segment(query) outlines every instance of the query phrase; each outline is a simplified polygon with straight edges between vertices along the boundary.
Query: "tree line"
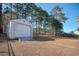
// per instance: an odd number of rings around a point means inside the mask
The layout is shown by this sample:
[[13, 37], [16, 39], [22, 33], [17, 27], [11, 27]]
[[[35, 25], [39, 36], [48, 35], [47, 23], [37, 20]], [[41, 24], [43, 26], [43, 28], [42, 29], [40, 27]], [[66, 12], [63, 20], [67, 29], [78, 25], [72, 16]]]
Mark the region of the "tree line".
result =
[[[6, 21], [16, 18], [14, 19], [25, 19], [33, 24], [35, 34], [36, 33], [40, 33], [41, 31], [44, 32], [50, 32], [54, 34], [55, 34], [60, 31], [63, 30], [63, 24], [67, 19], [68, 18], [64, 16], [66, 15], [62, 12], [63, 10], [63, 8], [59, 6], [57, 6], [57, 5], [52, 8], [51, 13], [49, 13], [45, 10], [43, 10], [40, 6], [39, 8], [36, 4], [32, 3], [7, 3], [5, 4], [0, 4], [0, 13], [1, 13], [3, 14], [1, 14], [0, 15], [0, 18], [3, 17], [1, 15], [2, 15], [4, 16], [3, 21], [4, 19], [3, 24], [5, 23], [6, 15], [6, 14], [9, 15], [10, 13], [10, 16], [6, 18], [10, 18]], [[2, 5], [3, 5], [3, 9], [1, 9]]]

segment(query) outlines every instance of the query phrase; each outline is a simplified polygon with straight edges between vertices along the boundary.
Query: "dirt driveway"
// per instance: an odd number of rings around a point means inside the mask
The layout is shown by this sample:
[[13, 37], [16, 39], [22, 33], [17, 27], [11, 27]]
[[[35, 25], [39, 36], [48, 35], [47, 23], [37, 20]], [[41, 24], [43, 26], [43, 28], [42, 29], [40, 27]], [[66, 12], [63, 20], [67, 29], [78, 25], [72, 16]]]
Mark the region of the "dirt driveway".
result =
[[12, 42], [11, 40], [11, 44], [14, 51], [15, 55], [20, 56], [79, 56], [79, 40], [73, 39], [55, 39], [57, 40], [43, 41], [16, 41]]
[[5, 41], [0, 41], [0, 56], [8, 56], [9, 55], [8, 51], [8, 47], [6, 39]]

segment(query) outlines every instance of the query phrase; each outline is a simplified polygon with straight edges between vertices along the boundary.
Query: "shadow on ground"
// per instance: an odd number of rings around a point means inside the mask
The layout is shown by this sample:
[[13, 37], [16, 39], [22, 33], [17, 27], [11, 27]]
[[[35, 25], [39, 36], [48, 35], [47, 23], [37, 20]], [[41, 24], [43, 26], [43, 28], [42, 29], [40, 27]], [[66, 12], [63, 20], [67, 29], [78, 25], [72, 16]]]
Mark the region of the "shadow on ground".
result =
[[33, 40], [29, 40], [32, 41], [55, 41], [55, 39], [54, 38], [46, 37], [40, 36], [42, 37], [38, 36], [37, 37], [33, 37]]

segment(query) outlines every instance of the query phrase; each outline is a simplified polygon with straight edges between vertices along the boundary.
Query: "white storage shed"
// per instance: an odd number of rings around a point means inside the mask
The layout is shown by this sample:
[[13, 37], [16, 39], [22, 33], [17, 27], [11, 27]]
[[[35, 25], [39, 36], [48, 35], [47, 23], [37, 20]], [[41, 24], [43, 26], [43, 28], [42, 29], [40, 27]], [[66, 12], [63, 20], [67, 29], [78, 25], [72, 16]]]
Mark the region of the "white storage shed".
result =
[[31, 40], [33, 36], [33, 31], [32, 24], [26, 20], [24, 19], [18, 19], [14, 20], [10, 20], [7, 26], [7, 36], [12, 39], [16, 38], [20, 39], [24, 40], [22, 39], [27, 40]]

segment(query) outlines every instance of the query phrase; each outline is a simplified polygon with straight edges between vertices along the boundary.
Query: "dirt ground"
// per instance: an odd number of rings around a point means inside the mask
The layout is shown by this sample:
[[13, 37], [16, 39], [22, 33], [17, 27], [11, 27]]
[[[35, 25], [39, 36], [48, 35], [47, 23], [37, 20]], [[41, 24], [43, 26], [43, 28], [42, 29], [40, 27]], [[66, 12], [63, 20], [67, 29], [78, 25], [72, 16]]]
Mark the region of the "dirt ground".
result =
[[7, 42], [6, 40], [4, 41], [0, 40], [0, 56], [8, 56], [9, 55]]
[[[43, 38], [39, 38], [39, 37], [36, 39], [29, 41], [25, 41], [13, 40], [9, 41], [9, 43], [11, 43], [11, 47], [10, 45], [8, 45], [6, 38], [4, 37], [5, 40], [2, 40], [0, 37], [0, 56], [8, 56], [12, 55], [11, 53], [14, 53], [13, 55], [17, 56], [79, 56], [79, 39], [64, 38], [51, 38], [53, 39], [48, 38], [48, 39], [44, 37]], [[11, 52], [10, 54], [10, 50]]]
[[79, 40], [77, 39], [58, 39], [58, 38], [54, 40], [44, 41], [34, 41], [36, 40], [32, 41], [11, 41], [11, 44], [13, 49], [16, 56], [79, 56]]

